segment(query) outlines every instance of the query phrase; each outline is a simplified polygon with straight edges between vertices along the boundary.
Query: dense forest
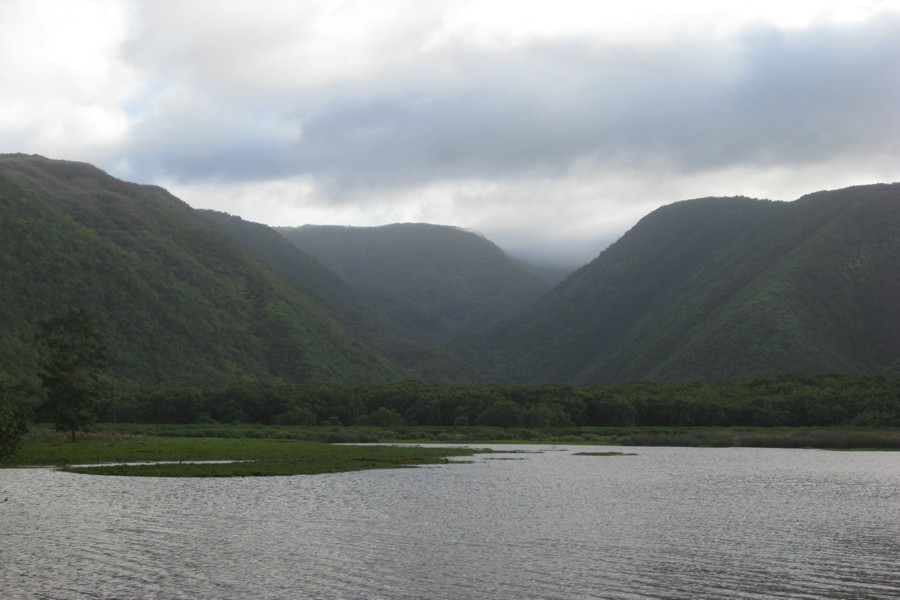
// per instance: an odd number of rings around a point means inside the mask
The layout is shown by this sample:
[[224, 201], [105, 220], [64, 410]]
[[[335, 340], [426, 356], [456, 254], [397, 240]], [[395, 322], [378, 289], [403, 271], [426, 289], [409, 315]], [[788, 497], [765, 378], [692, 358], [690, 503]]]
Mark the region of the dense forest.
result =
[[501, 383], [473, 384], [430, 384], [414, 381], [380, 384], [336, 384], [304, 385], [280, 383], [239, 383], [209, 388], [110, 388], [98, 406], [98, 418], [110, 422], [179, 423], [254, 423], [288, 425], [393, 425], [537, 427], [718, 426], [900, 426], [900, 381], [879, 376], [828, 375], [813, 378], [796, 376], [712, 383], [695, 381], [663, 383], [640, 382], [611, 386], [530, 385]]

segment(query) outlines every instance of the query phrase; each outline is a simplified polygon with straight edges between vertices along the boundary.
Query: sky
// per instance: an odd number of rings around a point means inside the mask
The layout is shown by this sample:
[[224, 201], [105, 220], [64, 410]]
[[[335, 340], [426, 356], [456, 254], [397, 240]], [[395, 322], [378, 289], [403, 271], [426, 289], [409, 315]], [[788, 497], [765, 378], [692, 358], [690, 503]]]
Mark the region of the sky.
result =
[[401, 222], [426, 222], [458, 226], [481, 234], [516, 256], [574, 266], [587, 262], [656, 207], [688, 198], [738, 195], [787, 201], [821, 189], [900, 180], [900, 0], [605, 1], [449, 0], [232, 0], [0, 0], [0, 150], [89, 162], [124, 180], [164, 186], [193, 207], [219, 210], [268, 225], [336, 224], [365, 226]]

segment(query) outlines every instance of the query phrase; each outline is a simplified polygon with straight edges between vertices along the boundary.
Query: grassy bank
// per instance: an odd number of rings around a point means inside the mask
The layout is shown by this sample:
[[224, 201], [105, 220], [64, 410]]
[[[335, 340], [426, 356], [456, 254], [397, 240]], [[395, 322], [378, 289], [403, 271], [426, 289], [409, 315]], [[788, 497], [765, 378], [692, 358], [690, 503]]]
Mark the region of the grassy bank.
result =
[[213, 424], [165, 425], [143, 424], [103, 424], [96, 427], [99, 433], [175, 437], [211, 437], [300, 440], [336, 443], [524, 443], [556, 443], [639, 446], [760, 447], [846, 449], [900, 449], [900, 429], [863, 427], [579, 427], [553, 428], [513, 428], [474, 426], [397, 426], [393, 427], [273, 426], [253, 424]]
[[[601, 427], [531, 428], [512, 428], [477, 426], [403, 426], [385, 427], [363, 426], [284, 426], [249, 424], [98, 424], [92, 434], [80, 434], [86, 439], [115, 439], [119, 437], [157, 437], [208, 438], [311, 441], [330, 443], [552, 443], [645, 446], [693, 446], [726, 447], [730, 446], [841, 449], [847, 448], [900, 449], [900, 428], [843, 427]], [[46, 428], [35, 428], [28, 441], [58, 441], [62, 436]]]
[[802, 428], [803, 429], [753, 430], [742, 431], [722, 430], [644, 433], [635, 433], [623, 436], [618, 439], [617, 444], [629, 446], [681, 446], [704, 447], [758, 447], [781, 448], [813, 448], [838, 450], [869, 449], [896, 450], [900, 449], [900, 431], [892, 430], [860, 430], [837, 428], [826, 429]]
[[[38, 428], [26, 439], [17, 457], [1, 462], [0, 466], [56, 466], [75, 472], [116, 475], [170, 476], [253, 476], [314, 474], [444, 463], [448, 457], [472, 455], [473, 451], [465, 449], [407, 446], [345, 446], [296, 440], [244, 437], [165, 437], [114, 432], [100, 432], [86, 435], [76, 443], [69, 442], [54, 432]], [[145, 462], [171, 461], [173, 464], [151, 464], [100, 466], [74, 466], [100, 463]], [[241, 461], [221, 464], [190, 464], [192, 461]]]
[[[77, 443], [66, 442], [66, 436], [44, 427], [33, 427], [16, 458], [0, 462], [0, 467], [33, 465], [58, 466], [71, 471], [125, 475], [170, 476], [244, 476], [312, 474], [442, 463], [450, 456], [471, 455], [472, 451], [461, 448], [418, 447], [411, 444], [448, 443], [551, 443], [634, 446], [754, 447], [848, 449], [900, 449], [900, 429], [831, 428], [580, 428], [538, 429], [483, 427], [298, 427], [243, 424], [179, 425], [101, 424], [91, 434], [82, 434]], [[170, 461], [176, 464], [73, 467], [84, 464]], [[374, 442], [406, 443], [402, 446], [344, 446], [334, 442], [355, 444]], [[192, 461], [242, 461], [228, 464], [187, 464]]]
[[164, 437], [239, 438], [294, 440], [334, 443], [550, 443], [644, 446], [692, 446], [725, 447], [730, 446], [841, 449], [853, 448], [868, 449], [900, 449], [900, 428], [848, 427], [612, 427], [512, 428], [477, 426], [403, 426], [385, 427], [363, 426], [283, 426], [247, 424], [101, 424], [95, 427], [96, 434]]

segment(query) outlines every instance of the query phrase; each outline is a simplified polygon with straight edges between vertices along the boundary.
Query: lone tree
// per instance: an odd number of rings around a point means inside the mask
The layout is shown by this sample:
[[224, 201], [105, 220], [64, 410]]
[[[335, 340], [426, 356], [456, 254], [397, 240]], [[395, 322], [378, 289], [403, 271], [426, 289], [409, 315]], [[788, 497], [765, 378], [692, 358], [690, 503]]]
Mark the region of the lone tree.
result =
[[38, 339], [44, 349], [40, 363], [41, 371], [40, 376], [46, 395], [45, 407], [54, 421], [58, 431], [71, 431], [72, 441], [76, 441], [76, 430], [86, 431], [93, 422], [92, 410], [101, 371], [106, 365], [104, 343], [89, 313], [83, 309], [70, 309], [67, 313], [41, 322]]
[[28, 412], [21, 408], [14, 407], [8, 400], [2, 387], [0, 387], [0, 459], [12, 457], [17, 453], [21, 445], [22, 437], [28, 432], [29, 426]]

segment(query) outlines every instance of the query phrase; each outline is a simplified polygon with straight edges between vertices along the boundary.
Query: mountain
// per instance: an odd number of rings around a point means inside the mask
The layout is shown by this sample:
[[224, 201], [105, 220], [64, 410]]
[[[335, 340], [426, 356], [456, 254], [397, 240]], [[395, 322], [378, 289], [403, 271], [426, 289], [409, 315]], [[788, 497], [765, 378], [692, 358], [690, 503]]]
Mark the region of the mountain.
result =
[[400, 366], [409, 377], [434, 382], [470, 381], [476, 377], [475, 371], [459, 357], [435, 345], [418, 339], [414, 333], [415, 327], [393, 315], [390, 311], [369, 300], [365, 294], [338, 277], [313, 257], [300, 249], [274, 228], [215, 211], [202, 210], [198, 213], [216, 227], [234, 239], [255, 258], [269, 267], [299, 292], [312, 297], [326, 305], [340, 322], [378, 352]]
[[307, 226], [292, 228], [278, 228], [279, 232], [299, 248], [315, 257], [325, 266], [381, 308], [397, 325], [406, 337], [430, 344], [440, 344], [463, 332], [470, 332], [493, 324], [533, 302], [550, 288], [550, 284], [530, 272], [485, 238], [454, 227], [425, 224], [405, 223], [376, 227]]
[[615, 383], [632, 380], [719, 379], [773, 375], [788, 372], [811, 374], [831, 372], [898, 372], [900, 353], [900, 184], [879, 184], [811, 194], [793, 202], [776, 202], [739, 198], [708, 198], [675, 203], [654, 211], [591, 262], [576, 272], [536, 303], [500, 326], [471, 337], [459, 347], [491, 368], [491, 377], [528, 382]]
[[375, 307], [366, 301], [348, 284], [322, 265], [319, 261], [290, 242], [275, 229], [269, 226], [244, 220], [240, 217], [212, 210], [197, 210], [198, 214], [215, 227], [233, 239], [254, 257], [279, 274], [298, 291], [313, 297], [330, 308], [332, 312], [348, 321], [361, 320], [367, 324], [374, 324], [384, 319]]
[[122, 182], [89, 165], [23, 155], [0, 155], [0, 321], [4, 330], [0, 346], [0, 364], [7, 380], [33, 382], [35, 355], [33, 336], [38, 320], [81, 306], [94, 316], [108, 343], [111, 375], [124, 380], [152, 384], [209, 384], [244, 378], [326, 382], [396, 379], [401, 372], [345, 327], [320, 300], [289, 283], [192, 208], [161, 188]]
[[340, 383], [413, 379], [460, 382], [481, 379], [582, 384], [643, 380], [730, 379], [788, 373], [900, 373], [900, 184], [863, 186], [812, 194], [790, 203], [740, 198], [708, 198], [675, 203], [654, 211], [587, 265], [552, 288], [483, 237], [452, 227], [418, 224], [365, 228], [311, 226], [275, 229], [216, 212], [195, 210], [161, 188], [122, 182], [89, 165], [25, 155], [0, 155], [0, 386], [27, 391], [37, 386], [35, 337], [38, 321], [80, 306], [93, 315], [109, 346], [110, 375], [117, 380], [152, 385], [212, 385], [241, 380]]

